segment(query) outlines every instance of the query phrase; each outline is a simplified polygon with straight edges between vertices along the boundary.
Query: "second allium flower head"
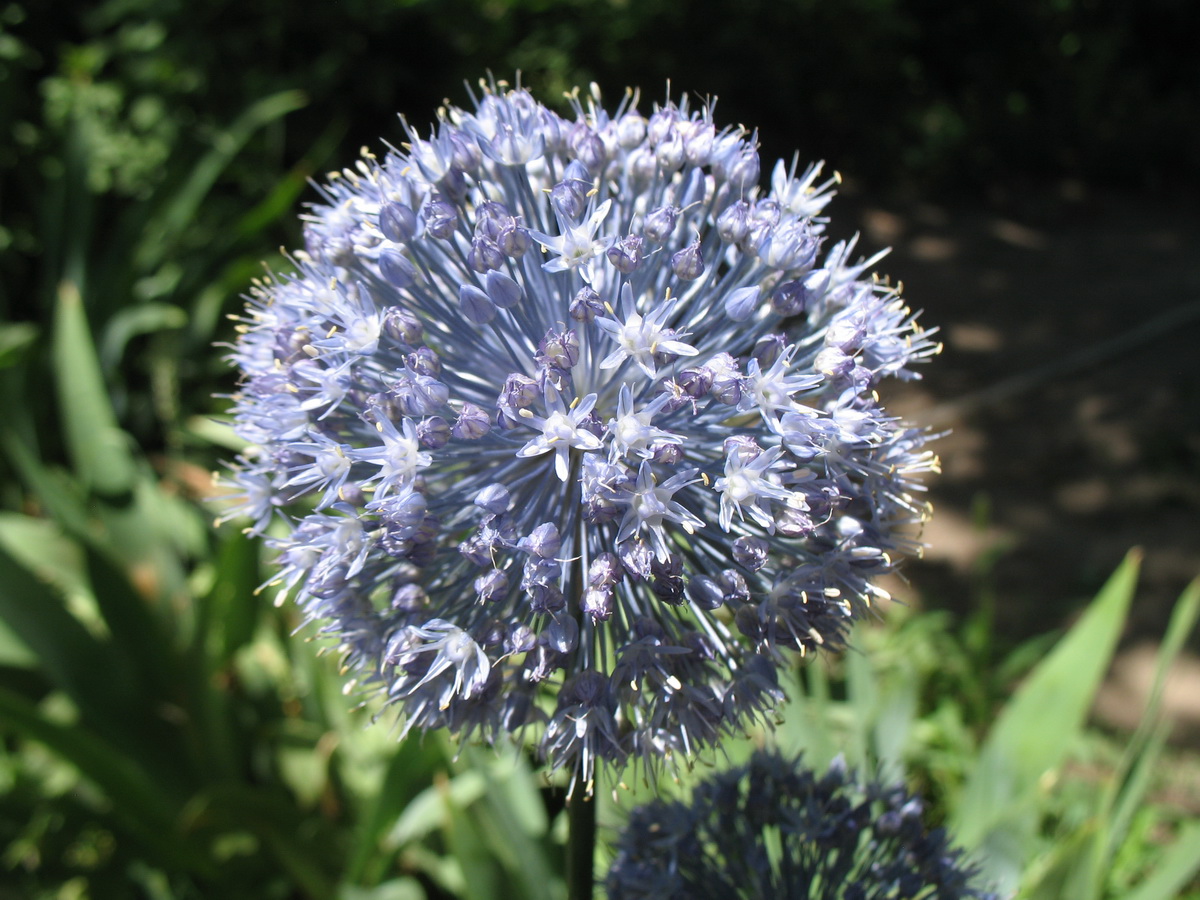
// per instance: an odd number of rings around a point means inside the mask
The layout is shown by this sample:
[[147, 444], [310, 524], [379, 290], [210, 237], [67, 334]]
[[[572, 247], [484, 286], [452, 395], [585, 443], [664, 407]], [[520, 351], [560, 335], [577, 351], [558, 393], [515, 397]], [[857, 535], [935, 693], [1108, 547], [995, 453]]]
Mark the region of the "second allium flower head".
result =
[[427, 138], [407, 126], [408, 144], [333, 176], [306, 220], [306, 250], [295, 254], [296, 273], [269, 279], [254, 290], [232, 358], [244, 375], [235, 405], [238, 433], [254, 446], [234, 467], [242, 505], [261, 533], [278, 514], [288, 523], [288, 536], [268, 538], [278, 552], [281, 586], [344, 652], [347, 668], [399, 710], [405, 730], [441, 728], [484, 739], [532, 725], [550, 764], [570, 767], [589, 789], [597, 761], [639, 761], [652, 770], [671, 755], [692, 753], [764, 716], [781, 697], [776, 673], [791, 651], [842, 645], [849, 622], [883, 591], [870, 583], [914, 545], [910, 525], [925, 518], [915, 478], [935, 465], [920, 433], [886, 415], [875, 390], [884, 376], [915, 377], [909, 367], [937, 350], [893, 288], [866, 273], [876, 259], [852, 261], [854, 241], [824, 247], [824, 209], [835, 180], [779, 163], [763, 189], [755, 136], [713, 124], [711, 108], [668, 103], [643, 116], [634, 93], [608, 113], [595, 92], [565, 120], [520, 90], [490, 84], [472, 111], [447, 108]]

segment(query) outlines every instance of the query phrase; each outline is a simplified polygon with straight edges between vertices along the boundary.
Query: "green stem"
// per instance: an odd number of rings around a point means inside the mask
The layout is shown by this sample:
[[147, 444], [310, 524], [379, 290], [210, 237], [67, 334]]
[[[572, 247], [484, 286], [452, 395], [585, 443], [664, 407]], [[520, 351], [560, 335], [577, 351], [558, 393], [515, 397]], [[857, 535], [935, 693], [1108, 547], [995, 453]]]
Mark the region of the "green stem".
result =
[[594, 795], [588, 791], [587, 787], [576, 782], [572, 785], [571, 796], [567, 803], [568, 829], [566, 870], [568, 894], [568, 900], [594, 900], [594, 857], [596, 838], [596, 801]]

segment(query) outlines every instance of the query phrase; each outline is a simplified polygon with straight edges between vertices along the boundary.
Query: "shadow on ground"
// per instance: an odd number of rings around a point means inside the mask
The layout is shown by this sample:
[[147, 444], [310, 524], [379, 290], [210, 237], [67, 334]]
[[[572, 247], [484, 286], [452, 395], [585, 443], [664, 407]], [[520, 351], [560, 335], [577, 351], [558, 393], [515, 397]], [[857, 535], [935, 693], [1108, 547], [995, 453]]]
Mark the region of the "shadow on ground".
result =
[[[1175, 598], [1200, 571], [1200, 216], [1179, 199], [1093, 191], [1070, 184], [1000, 201], [993, 210], [961, 209], [918, 203], [876, 208], [853, 196], [840, 198], [837, 222], [858, 221], [864, 252], [891, 245], [894, 253], [879, 268], [904, 282], [904, 295], [929, 327], [939, 326], [945, 352], [924, 370], [924, 380], [890, 389], [888, 404], [908, 418], [951, 432], [936, 444], [945, 472], [930, 484], [936, 515], [927, 530], [928, 557], [907, 569], [915, 596], [924, 604], [966, 612], [979, 600], [981, 576], [996, 598], [996, 627], [1005, 645], [1067, 623], [1134, 545], [1145, 549], [1142, 582], [1125, 643], [1129, 653], [1161, 636]], [[1200, 673], [1179, 699], [1200, 724]], [[1136, 689], [1123, 707], [1138, 713]]]

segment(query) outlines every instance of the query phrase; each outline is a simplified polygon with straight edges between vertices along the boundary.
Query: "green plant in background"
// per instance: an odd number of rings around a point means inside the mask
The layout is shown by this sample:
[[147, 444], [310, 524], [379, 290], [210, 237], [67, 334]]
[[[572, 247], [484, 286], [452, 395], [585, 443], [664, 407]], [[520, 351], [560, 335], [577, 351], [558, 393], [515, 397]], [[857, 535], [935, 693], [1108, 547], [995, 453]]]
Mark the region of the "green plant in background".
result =
[[[62, 292], [53, 341], [71, 470], [43, 464], [8, 421], [0, 430], [4, 451], [25, 482], [28, 512], [0, 515], [0, 731], [5, 742], [0, 757], [0, 863], [22, 896], [272, 897], [416, 898], [442, 891], [465, 897], [553, 897], [557, 872], [549, 852], [549, 817], [528, 766], [517, 752], [453, 762], [440, 741], [396, 743], [384, 729], [366, 729], [366, 713], [345, 711], [339, 679], [257, 594], [263, 576], [254, 544], [233, 529], [210, 532], [196, 507], [159, 479], [117, 426], [103, 391], [96, 356], [77, 295]], [[486, 893], [484, 885], [512, 885]]]
[[[1139, 556], [1132, 552], [1076, 623], [1049, 651], [1032, 657], [1024, 646], [1012, 651], [1013, 665], [998, 668], [1021, 673], [1018, 689], [996, 714], [979, 720], [973, 698], [997, 673], [974, 662], [963, 640], [948, 630], [946, 617], [900, 612], [888, 626], [861, 626], [833, 675], [819, 665], [806, 669], [807, 680], [777, 737], [787, 753], [800, 752], [817, 768], [843, 752], [851, 765], [879, 769], [883, 778], [913, 778], [933, 801], [933, 815], [945, 823], [1004, 897], [1085, 900], [1134, 896], [1141, 900], [1168, 900], [1192, 884], [1200, 871], [1200, 829], [1180, 811], [1147, 801], [1164, 748], [1167, 729], [1159, 714], [1165, 674], [1195, 626], [1200, 606], [1200, 580], [1181, 595], [1159, 654], [1154, 687], [1138, 730], [1120, 743], [1088, 729], [1085, 717], [1110, 661], [1135, 593]], [[1070, 761], [1098, 757], [1099, 776], [1078, 774]], [[1149, 836], [1155, 827], [1172, 835], [1166, 844]]]

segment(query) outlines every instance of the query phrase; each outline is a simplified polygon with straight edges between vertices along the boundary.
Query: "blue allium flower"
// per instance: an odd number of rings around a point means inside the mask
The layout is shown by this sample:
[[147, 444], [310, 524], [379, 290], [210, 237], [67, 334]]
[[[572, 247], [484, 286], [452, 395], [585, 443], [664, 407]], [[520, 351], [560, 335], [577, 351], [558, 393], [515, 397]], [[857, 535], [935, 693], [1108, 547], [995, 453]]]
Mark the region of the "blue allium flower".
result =
[[766, 718], [782, 695], [775, 676], [790, 652], [842, 646], [849, 622], [886, 593], [871, 582], [916, 547], [912, 526], [926, 516], [917, 478], [937, 465], [922, 434], [886, 414], [877, 393], [884, 377], [916, 378], [912, 368], [938, 349], [890, 284], [866, 273], [881, 255], [853, 262], [854, 240], [826, 246], [824, 210], [837, 179], [778, 163], [764, 188], [754, 134], [715, 125], [712, 107], [669, 102], [644, 114], [632, 92], [610, 113], [592, 96], [572, 98], [573, 122], [537, 103], [526, 91], [492, 83], [472, 110], [443, 108], [430, 134], [404, 124], [408, 142], [333, 175], [306, 219], [306, 248], [294, 254], [295, 271], [261, 281], [251, 294], [232, 359], [244, 376], [236, 399], [237, 431], [253, 445], [234, 467], [244, 513], [278, 554], [278, 585], [344, 654], [346, 668], [400, 714], [403, 731], [443, 728], [484, 740], [529, 728], [551, 766], [568, 768], [589, 789], [598, 760], [656, 768]]
[[617, 855], [606, 880], [611, 900], [738, 900], [960, 900], [996, 897], [979, 889], [975, 870], [940, 830], [928, 831], [922, 823], [923, 803], [900, 786], [860, 782], [838, 759], [822, 777], [774, 753], [758, 752], [747, 765], [711, 777], [696, 787], [690, 802], [656, 800], [633, 811], [617, 842]]

